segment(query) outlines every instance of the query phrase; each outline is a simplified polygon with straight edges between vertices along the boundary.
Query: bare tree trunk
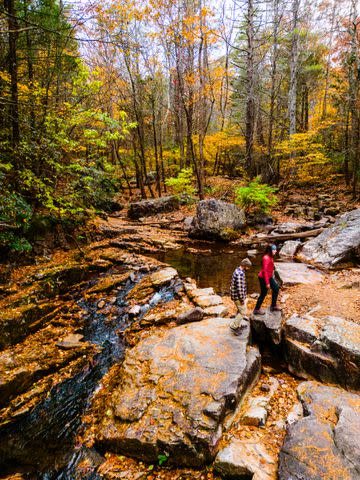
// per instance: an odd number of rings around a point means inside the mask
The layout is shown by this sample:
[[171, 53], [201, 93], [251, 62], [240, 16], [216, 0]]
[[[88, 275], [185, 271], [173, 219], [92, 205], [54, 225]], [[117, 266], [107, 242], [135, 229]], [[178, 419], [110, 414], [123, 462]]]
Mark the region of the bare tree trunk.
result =
[[359, 30], [359, 20], [357, 10], [357, 0], [352, 0], [351, 4], [350, 27], [350, 44], [349, 81], [349, 109], [351, 117], [351, 151], [352, 173], [352, 190], [354, 198], [357, 196], [357, 186], [359, 171], [359, 156], [360, 152], [359, 125], [360, 119], [357, 105], [359, 94], [360, 73], [358, 36]]
[[130, 195], [132, 195], [132, 191], [130, 182], [126, 173], [125, 167], [122, 161], [118, 151], [118, 148], [115, 141], [113, 141], [113, 150], [115, 159], [118, 161], [122, 170], [124, 178], [129, 190]]
[[347, 106], [346, 111], [346, 121], [345, 125], [344, 144], [344, 167], [345, 181], [347, 186], [351, 185], [350, 184], [349, 160], [350, 149], [349, 148], [349, 127], [350, 117], [349, 106]]
[[248, 5], [246, 23], [247, 50], [246, 55], [247, 55], [246, 70], [246, 126], [245, 133], [246, 147], [245, 166], [246, 170], [250, 176], [253, 176], [254, 170], [254, 151], [255, 117], [256, 104], [255, 99], [255, 61], [254, 56], [255, 52], [254, 39], [255, 34], [254, 27], [254, 0], [248, 0]]
[[330, 26], [329, 51], [328, 51], [326, 67], [325, 78], [325, 85], [323, 101], [322, 112], [322, 119], [325, 119], [327, 115], [327, 104], [329, 88], [330, 78], [331, 53], [331, 49], [333, 41], [333, 37], [335, 24], [336, 14], [336, 8], [339, 0], [333, 0], [333, 6], [331, 15]]
[[155, 158], [156, 174], [156, 184], [159, 197], [161, 197], [161, 171], [159, 163], [158, 144], [156, 128], [156, 120], [155, 103], [154, 94], [151, 99], [152, 113], [152, 120], [153, 134], [154, 154]]
[[271, 62], [271, 87], [270, 100], [269, 119], [268, 142], [267, 150], [268, 158], [268, 181], [274, 176], [273, 157], [273, 140], [275, 117], [276, 86], [277, 78], [277, 70], [278, 44], [280, 20], [279, 7], [279, 0], [273, 0], [273, 7], [274, 11], [273, 16], [274, 25], [273, 30], [272, 55]]
[[290, 68], [290, 78], [289, 93], [288, 104], [289, 126], [289, 134], [292, 135], [296, 133], [296, 117], [297, 95], [298, 71], [299, 38], [298, 26], [299, 22], [299, 14], [300, 0], [293, 0], [292, 7], [292, 40], [291, 45]]

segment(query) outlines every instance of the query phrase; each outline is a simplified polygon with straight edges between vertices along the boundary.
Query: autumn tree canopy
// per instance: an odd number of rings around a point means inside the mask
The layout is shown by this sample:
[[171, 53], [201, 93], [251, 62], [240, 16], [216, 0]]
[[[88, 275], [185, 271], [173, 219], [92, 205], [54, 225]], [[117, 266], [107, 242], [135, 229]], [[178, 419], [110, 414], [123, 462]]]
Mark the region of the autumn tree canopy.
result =
[[46, 215], [59, 221], [76, 221], [108, 205], [115, 192], [127, 196], [139, 191], [142, 198], [163, 195], [169, 187], [168, 179], [189, 168], [200, 199], [205, 195], [209, 175], [225, 175], [242, 178], [246, 182], [260, 175], [263, 181], [289, 183], [314, 182], [341, 174], [354, 196], [358, 195], [360, 155], [359, 43], [360, 39], [359, 7], [356, 0], [326, 0], [310, 3], [303, 0], [224, 0], [220, 2], [205, 0], [142, 1], [110, 0], [72, 3], [60, 0], [4, 0], [0, 10], [0, 223], [0, 244], [11, 244], [20, 249], [28, 248], [26, 242], [13, 235], [12, 227], [21, 225], [25, 230], [36, 215]]

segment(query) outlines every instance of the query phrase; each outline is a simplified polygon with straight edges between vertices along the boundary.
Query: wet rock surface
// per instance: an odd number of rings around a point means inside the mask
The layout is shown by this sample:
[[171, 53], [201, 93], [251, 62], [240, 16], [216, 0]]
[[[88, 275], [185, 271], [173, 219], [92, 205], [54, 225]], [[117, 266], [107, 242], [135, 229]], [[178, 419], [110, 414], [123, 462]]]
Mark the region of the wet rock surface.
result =
[[346, 213], [338, 217], [334, 225], [328, 228], [315, 238], [305, 243], [301, 252], [300, 257], [305, 261], [313, 262], [326, 267], [333, 267], [341, 263], [355, 258], [359, 258], [360, 254], [360, 208]]
[[347, 389], [360, 390], [360, 325], [335, 317], [324, 317], [319, 319], [312, 317], [301, 317], [294, 315], [285, 322], [285, 357], [290, 371], [299, 376], [316, 378], [322, 381], [340, 385]]
[[245, 212], [236, 206], [236, 205], [213, 199], [200, 201], [197, 207], [196, 215], [193, 220], [189, 230], [189, 236], [193, 238], [198, 238], [216, 240], [232, 240], [231, 235], [245, 226]]
[[290, 425], [280, 455], [279, 480], [316, 480], [320, 479], [333, 480], [356, 480], [360, 478], [360, 455], [358, 437], [360, 422], [360, 397], [335, 387], [330, 387], [311, 382], [306, 382], [298, 386], [298, 394], [303, 406], [305, 417]]
[[213, 460], [222, 431], [222, 423], [227, 412], [233, 410], [259, 373], [260, 357], [256, 348], [248, 348], [249, 328], [240, 336], [233, 336], [229, 328], [230, 319], [214, 318], [197, 323], [188, 324], [168, 330], [162, 336], [152, 335], [127, 352], [122, 368], [113, 372], [114, 386], [108, 391], [100, 392], [99, 401], [103, 400], [102, 413], [95, 427], [97, 446], [152, 461], [156, 460], [158, 455], [166, 452], [173, 464], [200, 465]]
[[179, 199], [175, 196], [168, 196], [155, 199], [147, 200], [143, 200], [139, 202], [135, 202], [130, 204], [129, 208], [128, 213], [129, 218], [134, 219], [140, 219], [138, 218], [154, 215], [159, 213], [170, 212], [174, 211], [178, 209], [180, 205]]

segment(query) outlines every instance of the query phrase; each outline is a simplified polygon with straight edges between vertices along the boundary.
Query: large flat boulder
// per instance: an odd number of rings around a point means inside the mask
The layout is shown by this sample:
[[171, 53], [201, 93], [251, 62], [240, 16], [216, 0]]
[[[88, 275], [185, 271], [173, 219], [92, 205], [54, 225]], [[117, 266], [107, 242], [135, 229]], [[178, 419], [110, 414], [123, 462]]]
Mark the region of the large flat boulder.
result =
[[360, 390], [360, 325], [342, 318], [328, 316], [320, 319], [309, 317], [302, 317], [294, 315], [285, 322], [285, 358], [291, 372], [303, 378], [315, 378], [322, 381], [340, 385], [347, 389]]
[[169, 462], [180, 465], [199, 466], [212, 460], [216, 454], [226, 414], [232, 412], [258, 376], [261, 362], [258, 349], [248, 346], [250, 332], [248, 327], [240, 336], [234, 336], [229, 328], [231, 320], [224, 318], [211, 318], [197, 323], [192, 323], [170, 329], [161, 335], [153, 335], [143, 340], [127, 353], [122, 366], [113, 368], [108, 378], [107, 387], [100, 391], [94, 405], [94, 411], [98, 412], [94, 428], [98, 447], [136, 457], [148, 461], [157, 461], [159, 453], [169, 455]]
[[128, 217], [132, 219], [138, 219], [142, 217], [150, 216], [155, 215], [159, 213], [171, 212], [179, 209], [180, 203], [178, 197], [174, 196], [167, 196], [154, 199], [147, 200], [143, 200], [139, 202], [130, 203], [128, 213]]
[[338, 388], [318, 384], [314, 382], [304, 382], [298, 386], [298, 395], [303, 407], [305, 417], [290, 425], [279, 457], [279, 480], [358, 480], [360, 476], [360, 450], [358, 438], [360, 425], [360, 396], [350, 393]]
[[316, 263], [326, 267], [333, 267], [343, 262], [360, 257], [360, 208], [341, 215], [332, 226], [323, 231], [319, 236], [305, 243], [300, 255], [303, 260]]
[[300, 284], [312, 284], [322, 282], [324, 279], [324, 275], [317, 270], [307, 265], [302, 263], [290, 262], [276, 262], [275, 266], [285, 286], [288, 286]]
[[245, 224], [245, 212], [236, 206], [236, 205], [213, 199], [200, 201], [197, 207], [197, 211], [189, 230], [189, 236], [195, 238], [227, 241], [233, 239], [234, 232], [243, 228]]

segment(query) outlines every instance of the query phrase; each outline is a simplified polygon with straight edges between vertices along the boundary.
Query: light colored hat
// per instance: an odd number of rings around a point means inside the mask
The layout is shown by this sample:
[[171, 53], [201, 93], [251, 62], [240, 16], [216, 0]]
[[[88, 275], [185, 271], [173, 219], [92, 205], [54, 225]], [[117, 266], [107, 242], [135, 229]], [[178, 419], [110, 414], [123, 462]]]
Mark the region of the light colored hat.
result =
[[249, 258], [244, 258], [241, 262], [240, 264], [243, 266], [250, 266], [248, 267], [252, 266], [252, 263]]

